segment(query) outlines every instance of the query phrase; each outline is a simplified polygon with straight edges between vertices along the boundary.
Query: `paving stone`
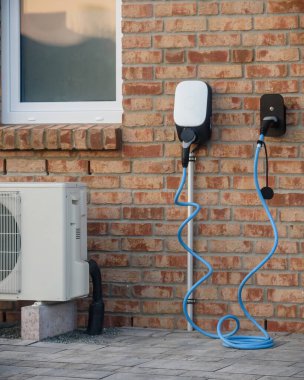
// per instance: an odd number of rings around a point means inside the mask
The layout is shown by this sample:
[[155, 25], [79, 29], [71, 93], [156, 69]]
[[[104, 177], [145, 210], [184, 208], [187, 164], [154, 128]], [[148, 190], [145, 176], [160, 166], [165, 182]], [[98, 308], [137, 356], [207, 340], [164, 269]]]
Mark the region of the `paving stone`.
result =
[[140, 367], [147, 368], [152, 368], [175, 369], [196, 370], [215, 371], [228, 366], [231, 364], [231, 361], [222, 360], [217, 362], [203, 362], [203, 359], [197, 360], [175, 360], [157, 359], [159, 360], [154, 360], [141, 364]]
[[299, 368], [283, 366], [256, 365], [247, 362], [239, 363], [231, 365], [220, 370], [219, 372], [223, 373], [240, 374], [253, 374], [262, 375], [290, 376], [294, 375], [299, 372], [301, 372]]
[[25, 342], [18, 340], [1, 339], [0, 344], [0, 380], [7, 380], [78, 380], [91, 379], [124, 380], [217, 380], [284, 380], [291, 379], [304, 380], [304, 335], [276, 334], [276, 346], [272, 349], [252, 351], [238, 350], [223, 347], [219, 341], [205, 338], [196, 333], [182, 332], [174, 332], [166, 330], [140, 329], [125, 328], [118, 336], [108, 337], [106, 344], [75, 343]]
[[[184, 376], [191, 376], [191, 378], [200, 379], [201, 377], [206, 378], [209, 380], [213, 380], [217, 379], [222, 380], [227, 380], [227, 374], [225, 373], [214, 372], [196, 371], [189, 371], [184, 374], [180, 376], [180, 380], [184, 380]], [[238, 374], [233, 374], [233, 377], [231, 377], [231, 380], [255, 380], [259, 379], [260, 380], [261, 376], [259, 375]]]

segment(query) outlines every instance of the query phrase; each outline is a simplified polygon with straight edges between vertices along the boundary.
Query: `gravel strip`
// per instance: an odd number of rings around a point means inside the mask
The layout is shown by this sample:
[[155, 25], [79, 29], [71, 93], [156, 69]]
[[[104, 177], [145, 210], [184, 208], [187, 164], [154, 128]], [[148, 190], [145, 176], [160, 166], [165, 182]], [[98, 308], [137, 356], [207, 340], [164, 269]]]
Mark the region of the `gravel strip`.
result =
[[[74, 343], [78, 343], [97, 344], [95, 345], [103, 344], [109, 340], [109, 339], [119, 335], [119, 330], [116, 328], [105, 328], [102, 335], [88, 335], [85, 329], [79, 329], [63, 334], [53, 337], [44, 339], [43, 341], [46, 342], [62, 343], [67, 344]], [[0, 338], [11, 339], [21, 339], [21, 329], [20, 325], [12, 325], [0, 324]]]

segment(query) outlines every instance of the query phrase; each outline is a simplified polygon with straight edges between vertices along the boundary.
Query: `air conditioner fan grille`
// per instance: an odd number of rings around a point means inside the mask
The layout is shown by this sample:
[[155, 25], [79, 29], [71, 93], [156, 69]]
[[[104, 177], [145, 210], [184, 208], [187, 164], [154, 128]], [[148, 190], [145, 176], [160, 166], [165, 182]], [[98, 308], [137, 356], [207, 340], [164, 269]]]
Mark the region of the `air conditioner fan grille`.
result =
[[19, 192], [0, 192], [0, 293], [18, 293], [20, 290], [20, 272], [18, 262], [21, 251], [21, 236], [20, 232], [21, 222], [21, 200]]

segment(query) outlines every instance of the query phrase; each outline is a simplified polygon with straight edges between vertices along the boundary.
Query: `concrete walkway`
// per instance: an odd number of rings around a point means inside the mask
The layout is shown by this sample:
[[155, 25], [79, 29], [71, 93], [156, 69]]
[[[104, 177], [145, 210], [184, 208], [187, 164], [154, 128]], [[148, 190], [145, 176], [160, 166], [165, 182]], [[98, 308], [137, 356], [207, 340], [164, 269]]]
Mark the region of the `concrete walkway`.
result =
[[239, 380], [280, 380], [291, 379], [304, 380], [304, 335], [289, 334], [276, 334], [276, 347], [272, 349], [253, 351], [241, 351], [222, 347], [220, 341], [207, 339], [196, 333], [173, 331], [130, 328], [118, 329], [117, 335], [104, 337], [101, 344], [74, 343], [70, 344], [26, 341], [7, 339], [0, 339], [0, 379], [19, 380], [31, 379], [40, 380], [54, 379], [58, 380], [95, 379], [120, 380], [161, 380], [216, 379]]

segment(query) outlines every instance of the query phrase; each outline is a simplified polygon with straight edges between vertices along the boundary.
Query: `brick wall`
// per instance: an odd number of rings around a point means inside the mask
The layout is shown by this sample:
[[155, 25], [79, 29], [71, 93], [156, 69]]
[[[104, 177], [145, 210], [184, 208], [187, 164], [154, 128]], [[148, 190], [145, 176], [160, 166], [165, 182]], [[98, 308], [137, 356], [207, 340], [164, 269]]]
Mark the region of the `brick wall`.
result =
[[[69, 145], [61, 145], [62, 127], [45, 130], [40, 151], [28, 145], [21, 149], [19, 135], [26, 132], [26, 127], [14, 132], [10, 143], [11, 150], [1, 150], [2, 180], [83, 180], [90, 186], [89, 223], [89, 253], [102, 267], [108, 324], [173, 328], [185, 328], [185, 321], [181, 311], [181, 303], [186, 287], [186, 256], [176, 240], [176, 232], [187, 211], [173, 206], [173, 197], [181, 176], [180, 147], [176, 140], [172, 114], [175, 86], [181, 80], [198, 78], [208, 82], [213, 90], [213, 135], [211, 143], [199, 150], [195, 171], [195, 198], [203, 207], [195, 225], [195, 249], [208, 259], [215, 269], [214, 276], [196, 293], [195, 315], [199, 325], [214, 330], [219, 317], [225, 313], [241, 314], [236, 300], [237, 286], [248, 271], [264, 257], [272, 245], [272, 231], [255, 193], [252, 176], [254, 152], [259, 128], [259, 99], [263, 93], [282, 93], [287, 107], [288, 128], [286, 135], [278, 140], [269, 139], [270, 179], [277, 195], [269, 203], [279, 231], [280, 241], [276, 256], [250, 282], [243, 293], [247, 308], [263, 324], [267, 321], [268, 330], [303, 331], [304, 271], [304, 219], [303, 112], [303, 83], [304, 4], [302, 0], [211, 1], [131, 1], [123, 1], [123, 72], [124, 114], [121, 150], [115, 143], [109, 151], [99, 146], [83, 145], [71, 151], [77, 131], [65, 132], [72, 140]], [[17, 318], [20, 305], [6, 303], [0, 305], [7, 319]], [[79, 324], [86, 324], [88, 301], [82, 300], [79, 304]], [[206, 271], [198, 264], [194, 278], [198, 278]], [[253, 328], [247, 321], [242, 321], [242, 328]], [[58, 145], [52, 145], [53, 133]], [[7, 126], [3, 132], [13, 130]], [[94, 142], [100, 131], [90, 141]]]

